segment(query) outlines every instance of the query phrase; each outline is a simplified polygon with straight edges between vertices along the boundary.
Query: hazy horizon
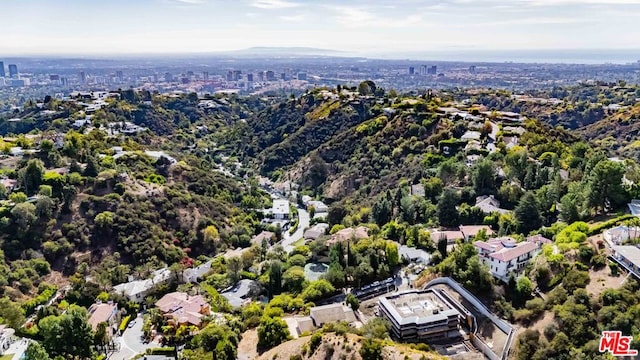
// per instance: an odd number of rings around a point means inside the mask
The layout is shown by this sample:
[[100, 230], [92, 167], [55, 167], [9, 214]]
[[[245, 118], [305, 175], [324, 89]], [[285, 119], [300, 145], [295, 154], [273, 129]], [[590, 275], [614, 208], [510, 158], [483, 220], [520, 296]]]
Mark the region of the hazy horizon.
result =
[[253, 47], [308, 47], [342, 51], [358, 56], [388, 55], [399, 58], [418, 53], [452, 53], [530, 51], [632, 51], [640, 34], [640, 29], [635, 22], [640, 16], [640, 0], [435, 0], [431, 1], [411, 0], [350, 1], [328, 0], [321, 3], [304, 0], [240, 0], [231, 2], [223, 0], [113, 0], [106, 2], [35, 0], [3, 3], [3, 28], [7, 35], [0, 44], [0, 56], [96, 56], [183, 54], [235, 51]]

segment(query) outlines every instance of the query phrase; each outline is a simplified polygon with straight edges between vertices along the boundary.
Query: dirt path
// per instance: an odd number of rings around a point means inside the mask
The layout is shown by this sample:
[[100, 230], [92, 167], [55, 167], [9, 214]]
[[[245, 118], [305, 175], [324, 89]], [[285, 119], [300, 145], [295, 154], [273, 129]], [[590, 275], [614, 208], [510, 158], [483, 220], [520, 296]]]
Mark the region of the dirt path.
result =
[[238, 345], [238, 360], [252, 360], [257, 358], [259, 354], [256, 349], [256, 347], [258, 340], [257, 331], [256, 329], [248, 330], [242, 334], [242, 338]]

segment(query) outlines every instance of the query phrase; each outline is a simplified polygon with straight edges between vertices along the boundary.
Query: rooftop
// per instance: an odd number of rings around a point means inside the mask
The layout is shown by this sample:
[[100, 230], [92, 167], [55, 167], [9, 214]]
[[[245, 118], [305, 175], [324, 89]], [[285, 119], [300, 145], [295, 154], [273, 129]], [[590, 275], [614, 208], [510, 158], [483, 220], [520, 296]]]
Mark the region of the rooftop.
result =
[[400, 325], [406, 324], [432, 322], [446, 319], [450, 316], [459, 314], [460, 313], [439, 294], [432, 289], [425, 290], [413, 290], [380, 298], [379, 302]]
[[499, 261], [508, 262], [519, 257], [535, 250], [539, 248], [538, 243], [531, 241], [526, 241], [519, 243], [517, 243], [514, 238], [506, 237], [490, 239], [487, 242], [483, 241], [477, 241], [473, 244], [479, 248], [489, 252], [488, 256], [493, 258]]
[[162, 297], [155, 305], [164, 313], [170, 315], [180, 323], [189, 323], [198, 326], [201, 322], [201, 317], [208, 312], [208, 304], [201, 295], [192, 296], [186, 293], [180, 292], [173, 292]]
[[89, 323], [94, 331], [95, 331], [100, 323], [108, 321], [116, 310], [117, 309], [117, 305], [113, 303], [94, 303], [88, 308], [89, 316], [88, 323]]
[[640, 267], [640, 248], [634, 246], [628, 245], [623, 246], [614, 246], [612, 247], [615, 252], [633, 263], [638, 267]]
[[288, 200], [278, 199], [274, 199], [273, 202], [273, 206], [272, 208], [273, 214], [289, 214], [289, 202]]

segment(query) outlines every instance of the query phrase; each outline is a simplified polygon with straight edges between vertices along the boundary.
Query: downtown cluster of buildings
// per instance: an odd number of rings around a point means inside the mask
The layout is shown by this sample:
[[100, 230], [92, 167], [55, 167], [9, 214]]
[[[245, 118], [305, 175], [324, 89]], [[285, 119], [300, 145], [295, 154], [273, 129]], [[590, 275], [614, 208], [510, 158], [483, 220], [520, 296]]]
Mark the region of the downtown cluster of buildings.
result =
[[5, 68], [4, 61], [0, 61], [0, 86], [7, 86], [20, 87], [30, 85], [30, 78], [21, 78], [16, 64], [8, 64], [8, 69]]

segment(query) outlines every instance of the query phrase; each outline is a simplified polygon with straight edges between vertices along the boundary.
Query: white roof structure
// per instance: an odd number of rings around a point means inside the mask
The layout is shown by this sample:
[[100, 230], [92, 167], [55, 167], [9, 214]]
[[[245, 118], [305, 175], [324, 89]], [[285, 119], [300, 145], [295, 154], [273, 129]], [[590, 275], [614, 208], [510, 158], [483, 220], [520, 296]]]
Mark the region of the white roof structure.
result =
[[290, 212], [289, 206], [289, 202], [288, 200], [280, 199], [274, 199], [273, 202], [272, 212], [274, 215], [279, 214], [285, 215], [289, 215], [289, 210]]
[[140, 280], [136, 280], [114, 286], [114, 290], [119, 293], [131, 299], [135, 298], [139, 295], [144, 294], [149, 290], [158, 284], [163, 283], [173, 277], [173, 273], [167, 268], [162, 268], [154, 272], [152, 278], [148, 279]]

